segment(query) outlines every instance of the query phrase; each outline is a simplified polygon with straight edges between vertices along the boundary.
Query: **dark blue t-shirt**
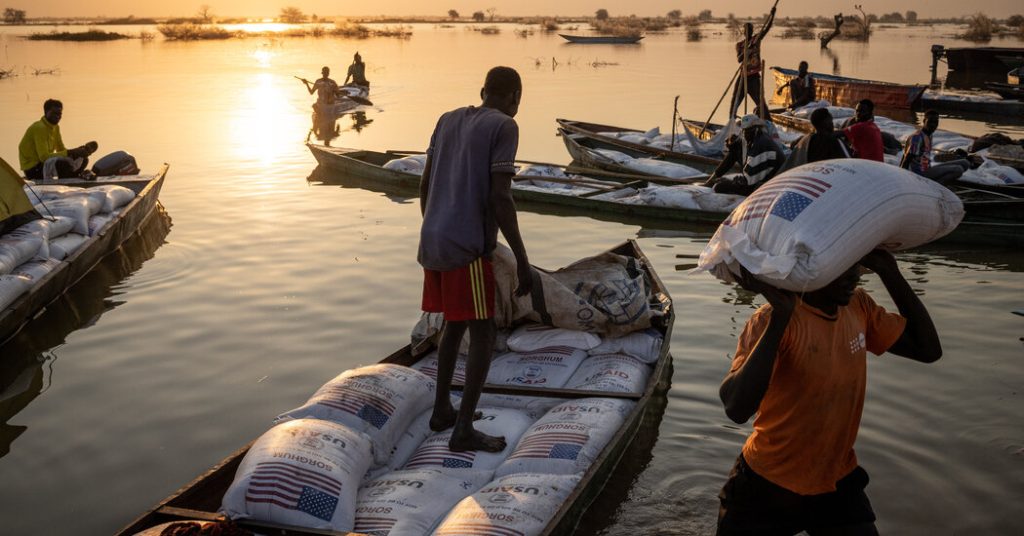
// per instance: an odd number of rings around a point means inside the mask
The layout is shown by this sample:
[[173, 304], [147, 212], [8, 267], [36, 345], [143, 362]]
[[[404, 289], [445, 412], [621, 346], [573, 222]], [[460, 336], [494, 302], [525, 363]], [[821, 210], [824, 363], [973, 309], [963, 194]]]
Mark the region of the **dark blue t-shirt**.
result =
[[477, 258], [489, 254], [496, 246], [498, 227], [489, 202], [492, 172], [515, 172], [514, 162], [518, 144], [518, 127], [513, 118], [493, 108], [469, 106], [444, 113], [437, 123], [427, 153], [431, 158], [430, 181], [420, 239], [418, 261], [427, 270], [450, 271], [467, 265]]

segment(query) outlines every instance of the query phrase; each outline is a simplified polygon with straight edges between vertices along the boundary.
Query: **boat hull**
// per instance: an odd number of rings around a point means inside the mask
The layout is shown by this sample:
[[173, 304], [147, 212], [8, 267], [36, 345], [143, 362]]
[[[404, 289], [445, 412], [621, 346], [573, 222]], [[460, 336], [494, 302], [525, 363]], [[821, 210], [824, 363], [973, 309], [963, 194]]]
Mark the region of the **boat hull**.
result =
[[[862, 99], [870, 99], [879, 108], [901, 110], [910, 110], [916, 105], [926, 89], [925, 85], [906, 85], [836, 76], [817, 73], [810, 74], [814, 78], [818, 100], [827, 100], [836, 105], [854, 107]], [[774, 67], [772, 68], [777, 87], [788, 87], [789, 82], [799, 74], [796, 70]], [[788, 89], [783, 89], [783, 94], [789, 102]]]
[[965, 47], [961, 48], [948, 48], [943, 51], [950, 70], [959, 71], [971, 71], [1004, 72], [1024, 65], [1024, 48], [982, 47]]
[[641, 36], [620, 37], [616, 36], [580, 36], [574, 35], [558, 34], [570, 43], [577, 44], [637, 44], [645, 37]]

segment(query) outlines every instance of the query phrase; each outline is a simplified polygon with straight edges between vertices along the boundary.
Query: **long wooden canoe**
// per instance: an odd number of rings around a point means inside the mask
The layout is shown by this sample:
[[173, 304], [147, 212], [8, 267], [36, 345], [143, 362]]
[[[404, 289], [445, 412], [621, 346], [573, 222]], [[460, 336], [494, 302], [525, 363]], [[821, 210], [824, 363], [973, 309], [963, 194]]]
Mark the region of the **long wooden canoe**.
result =
[[[646, 173], [624, 165], [600, 153], [596, 150], [604, 148], [601, 143], [581, 134], [575, 134], [559, 127], [559, 134], [562, 138], [568, 152], [573, 159], [573, 163], [586, 169], [600, 169], [622, 174], [637, 174], [649, 177], [648, 181], [660, 184], [693, 184], [702, 182], [708, 178], [708, 174], [699, 172], [689, 177], [675, 178], [667, 177]], [[648, 154], [640, 157], [649, 158]]]
[[645, 37], [643, 36], [584, 36], [578, 35], [558, 34], [570, 43], [579, 44], [636, 44]]
[[[729, 213], [620, 203], [614, 200], [595, 199], [595, 195], [611, 193], [629, 188], [636, 189], [647, 187], [651, 182], [646, 177], [628, 181], [612, 177], [605, 181], [586, 180], [576, 184], [582, 187], [595, 187], [593, 191], [579, 195], [568, 195], [513, 186], [513, 196], [519, 206], [524, 209], [537, 212], [591, 217], [630, 224], [637, 224], [662, 228], [666, 225], [693, 223], [719, 224]], [[323, 180], [402, 192], [413, 196], [418, 195], [420, 175], [387, 169], [382, 166], [390, 160], [406, 155], [402, 153], [384, 153], [372, 151], [329, 147], [309, 144], [309, 148], [318, 162], [331, 175], [319, 177]], [[553, 180], [545, 177], [536, 177], [542, 180]]]
[[[664, 336], [661, 352], [643, 392], [633, 393], [612, 393], [563, 389], [548, 389], [486, 384], [483, 391], [489, 393], [552, 397], [568, 399], [592, 397], [610, 397], [634, 400], [636, 404], [624, 423], [584, 474], [580, 482], [542, 532], [544, 536], [572, 534], [581, 517], [599, 495], [646, 418], [660, 420], [660, 415], [653, 416], [648, 412], [653, 406], [663, 411], [665, 405], [660, 403], [669, 387], [672, 371], [672, 359], [669, 350], [674, 320], [674, 308], [668, 291], [635, 241], [630, 240], [614, 248], [610, 252], [638, 259], [651, 290], [650, 299], [651, 305], [664, 313], [653, 327]], [[119, 531], [118, 536], [131, 536], [140, 531], [171, 521], [188, 520], [218, 521], [225, 519], [217, 511], [241, 461], [252, 443], [232, 454]], [[263, 533], [285, 536], [336, 534], [340, 533], [247, 521], [240, 521], [240, 526]], [[423, 356], [413, 355], [411, 347], [407, 346], [385, 358], [380, 362], [410, 366]]]
[[610, 136], [604, 133], [619, 133], [644, 134], [643, 131], [615, 126], [564, 119], [556, 119], [559, 127], [571, 133], [581, 135], [589, 138], [600, 144], [595, 147], [615, 149], [635, 157], [658, 157], [667, 161], [676, 162], [693, 167], [701, 171], [711, 173], [720, 163], [722, 159], [678, 151], [672, 151], [653, 146], [634, 143]]
[[[838, 105], [854, 107], [860, 100], [871, 99], [877, 108], [912, 110], [928, 87], [924, 85], [911, 85], [859, 79], [818, 73], [810, 73], [815, 82], [818, 99], [823, 99]], [[798, 71], [779, 67], [772, 67], [777, 87], [785, 87], [783, 93], [788, 100], [788, 83], [798, 75]]]
[[1024, 65], [1024, 48], [998, 47], [956, 47], [942, 49], [942, 54], [944, 54], [950, 70], [961, 71], [975, 71], [1002, 72]]
[[7, 341], [34, 318], [47, 306], [74, 285], [104, 257], [117, 249], [152, 217], [156, 210], [159, 195], [169, 166], [165, 163], [156, 174], [133, 177], [101, 177], [94, 182], [75, 179], [62, 179], [58, 183], [62, 185], [86, 187], [103, 184], [113, 184], [126, 187], [136, 192], [136, 197], [121, 209], [117, 217], [94, 235], [90, 237], [73, 253], [60, 263], [58, 267], [42, 278], [28, 291], [0, 312], [0, 344]]

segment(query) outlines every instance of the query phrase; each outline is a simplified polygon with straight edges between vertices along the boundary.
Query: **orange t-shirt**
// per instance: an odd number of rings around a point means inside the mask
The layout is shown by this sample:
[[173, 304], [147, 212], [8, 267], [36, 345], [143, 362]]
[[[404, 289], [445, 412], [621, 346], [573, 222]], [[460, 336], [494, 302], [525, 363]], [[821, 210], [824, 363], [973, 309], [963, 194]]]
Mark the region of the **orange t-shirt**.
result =
[[[902, 334], [906, 320], [876, 304], [863, 289], [857, 289], [849, 305], [840, 307], [834, 317], [799, 301], [781, 341], [769, 385], [760, 405], [753, 426], [754, 430], [743, 447], [743, 456], [754, 471], [775, 484], [802, 495], [814, 495], [834, 491], [836, 482], [856, 468], [857, 462], [853, 447], [857, 435], [865, 397], [866, 381], [866, 351], [879, 355], [888, 350]], [[760, 308], [747, 323], [739, 339], [732, 370], [737, 370], [751, 354], [769, 322], [771, 307], [766, 305]]]

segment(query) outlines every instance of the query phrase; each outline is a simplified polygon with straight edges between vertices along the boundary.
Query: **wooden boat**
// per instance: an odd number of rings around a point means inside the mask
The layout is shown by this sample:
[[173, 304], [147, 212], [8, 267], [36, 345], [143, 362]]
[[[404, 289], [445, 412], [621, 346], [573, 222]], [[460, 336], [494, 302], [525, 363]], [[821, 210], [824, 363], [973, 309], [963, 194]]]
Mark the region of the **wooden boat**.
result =
[[977, 71], [1004, 72], [1009, 69], [1013, 69], [1024, 65], [1024, 48], [998, 47], [966, 47], [944, 48], [940, 45], [932, 48], [938, 53], [945, 56], [949, 69], [956, 71]]
[[330, 117], [338, 116], [353, 110], [364, 105], [372, 105], [372, 102], [368, 99], [369, 91], [369, 87], [350, 84], [338, 87], [337, 96], [333, 104], [323, 107], [317, 103], [313, 103], [314, 115], [320, 114]]
[[604, 133], [624, 133], [643, 134], [643, 131], [621, 127], [564, 119], [555, 119], [560, 128], [570, 133], [584, 136], [594, 141], [590, 146], [594, 148], [607, 148], [617, 150], [635, 157], [657, 157], [671, 162], [675, 162], [690, 166], [702, 171], [711, 173], [720, 163], [722, 159], [677, 151], [673, 151], [626, 141]]
[[[925, 85], [909, 85], [867, 80], [817, 73], [810, 73], [815, 82], [818, 99], [827, 100], [837, 105], [854, 107], [861, 99], [871, 99], [877, 108], [908, 110], [914, 108], [927, 88]], [[789, 81], [798, 76], [798, 71], [779, 67], [772, 67], [777, 87], [788, 87]], [[788, 101], [788, 88], [783, 91]]]
[[1019, 114], [1024, 113], [1024, 103], [1020, 102], [1024, 99], [1024, 85], [1003, 83], [991, 82], [986, 84], [986, 88], [998, 94], [1004, 99], [1008, 100], [1014, 105], [1011, 109], [1008, 105], [1005, 113], [1010, 113]]
[[584, 36], [578, 35], [558, 34], [570, 43], [579, 44], [636, 44], [645, 37], [643, 36]]
[[[601, 143], [583, 135], [573, 133], [560, 128], [559, 133], [574, 164], [589, 169], [596, 169], [609, 171], [616, 174], [631, 175], [645, 175], [650, 182], [661, 184], [695, 184], [705, 181], [709, 176], [705, 173], [696, 173], [692, 177], [676, 178], [664, 177], [639, 171], [619, 163], [601, 154], [596, 150], [603, 148]], [[649, 157], [649, 155], [638, 155], [642, 157]]]
[[[654, 327], [664, 336], [661, 352], [643, 393], [611, 393], [562, 389], [524, 388], [501, 385], [485, 385], [484, 392], [489, 393], [552, 397], [570, 399], [598, 396], [630, 399], [637, 402], [623, 425], [604, 448], [573, 491], [542, 532], [546, 536], [571, 534], [586, 509], [599, 495], [635, 436], [651, 406], [657, 406], [669, 386], [672, 370], [672, 358], [669, 352], [674, 316], [672, 300], [666, 288], [635, 241], [630, 240], [608, 251], [613, 253], [636, 258], [650, 283], [652, 307], [656, 307], [665, 313]], [[118, 536], [131, 536], [142, 530], [172, 521], [187, 520], [219, 521], [225, 518], [217, 512], [224, 494], [233, 480], [236, 470], [252, 443], [232, 454], [119, 531]], [[238, 524], [247, 529], [284, 536], [314, 534], [341, 534], [323, 530], [305, 529], [241, 520]], [[407, 346], [384, 358], [381, 363], [413, 365], [422, 355], [413, 355], [411, 347]]]
[[[632, 175], [630, 181], [621, 175], [603, 180], [588, 178], [578, 181], [553, 179], [546, 177], [534, 177], [543, 181], [566, 182], [575, 186], [593, 189], [589, 192], [574, 196], [513, 186], [513, 197], [521, 208], [536, 212], [590, 217], [631, 224], [661, 226], [685, 223], [719, 224], [729, 213], [620, 203], [614, 200], [594, 199], [597, 195], [647, 187], [652, 182], [649, 177]], [[387, 169], [382, 166], [389, 161], [410, 154], [402, 152], [384, 152], [329, 147], [307, 144], [319, 164], [332, 174], [326, 180], [393, 192], [397, 191], [417, 196], [420, 176], [416, 174]]]
[[36, 314], [78, 282], [105, 256], [116, 250], [155, 214], [159, 195], [169, 166], [165, 163], [156, 174], [150, 175], [111, 177], [101, 177], [95, 181], [86, 181], [78, 179], [61, 179], [58, 183], [62, 185], [86, 187], [103, 184], [113, 184], [126, 187], [136, 192], [136, 197], [121, 209], [119, 215], [93, 236], [89, 237], [76, 251], [61, 262], [59, 266], [42, 278], [28, 291], [0, 312], [0, 344], [7, 341], [34, 318]]

